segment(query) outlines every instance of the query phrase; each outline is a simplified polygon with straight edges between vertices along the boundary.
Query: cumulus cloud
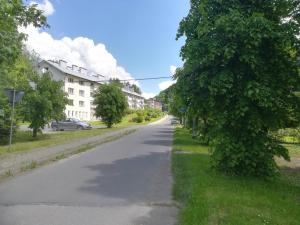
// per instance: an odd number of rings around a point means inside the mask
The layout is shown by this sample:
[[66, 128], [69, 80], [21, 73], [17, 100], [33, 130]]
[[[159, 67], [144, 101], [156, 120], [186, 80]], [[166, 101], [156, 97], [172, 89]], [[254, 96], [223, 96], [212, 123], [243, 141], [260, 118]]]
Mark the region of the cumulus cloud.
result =
[[49, 0], [45, 0], [41, 3], [38, 3], [34, 1], [32, 1], [31, 0], [30, 5], [35, 4], [37, 4], [37, 8], [41, 10], [45, 16], [49, 16], [53, 14], [55, 10], [54, 9], [53, 5], [52, 4]]
[[[176, 80], [170, 80], [168, 81], [164, 81], [158, 84], [160, 91], [162, 91], [166, 89], [172, 85], [176, 83]], [[170, 66], [170, 71], [171, 75], [174, 75], [176, 71], [177, 67], [173, 65]]]
[[174, 75], [176, 71], [177, 67], [173, 65], [171, 65], [170, 68], [171, 75]]
[[[108, 78], [118, 78], [122, 80], [127, 79], [133, 79], [133, 77], [122, 67], [117, 64], [117, 61], [114, 57], [106, 48], [104, 44], [100, 43], [94, 43], [94, 41], [88, 38], [84, 37], [77, 37], [73, 39], [68, 37], [64, 37], [61, 39], [56, 39], [52, 37], [49, 33], [42, 31], [32, 26], [28, 26], [27, 28], [19, 28], [21, 32], [22, 32], [28, 35], [28, 37], [25, 43], [26, 46], [29, 51], [34, 51], [39, 54], [41, 58], [48, 60], [48, 59], [55, 60], [62, 59], [66, 61], [70, 64], [74, 64], [79, 66], [84, 67], [91, 71], [103, 75]], [[138, 85], [138, 82], [132, 82], [134, 83]]]
[[170, 80], [172, 81], [166, 81], [159, 83], [159, 89], [162, 91], [166, 89], [172, 85], [176, 83], [176, 81], [174, 80]]
[[141, 95], [146, 99], [152, 98], [156, 96], [156, 94], [152, 93], [145, 93], [145, 92]]

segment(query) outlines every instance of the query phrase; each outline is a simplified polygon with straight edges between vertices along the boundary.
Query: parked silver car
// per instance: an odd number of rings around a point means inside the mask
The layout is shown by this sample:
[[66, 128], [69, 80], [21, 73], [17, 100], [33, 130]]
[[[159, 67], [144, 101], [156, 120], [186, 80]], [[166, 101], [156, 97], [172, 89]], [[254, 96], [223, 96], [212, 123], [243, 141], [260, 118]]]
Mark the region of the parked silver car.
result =
[[66, 120], [62, 121], [57, 121], [59, 122], [53, 121], [52, 120], [51, 127], [52, 129], [56, 131], [73, 130], [91, 129], [92, 128], [90, 124], [86, 122], [78, 120], [79, 119], [71, 118], [67, 118]]

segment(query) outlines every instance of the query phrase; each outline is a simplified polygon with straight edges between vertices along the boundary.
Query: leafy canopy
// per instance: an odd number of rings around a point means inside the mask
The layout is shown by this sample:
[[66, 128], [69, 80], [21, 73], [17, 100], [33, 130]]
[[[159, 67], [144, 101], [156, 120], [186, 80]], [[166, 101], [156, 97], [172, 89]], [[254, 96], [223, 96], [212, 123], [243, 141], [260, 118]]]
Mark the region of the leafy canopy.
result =
[[[23, 46], [22, 41], [27, 37], [17, 29], [21, 26], [25, 26], [32, 25], [36, 27], [40, 27], [47, 26], [46, 17], [42, 15], [42, 11], [37, 9], [36, 5], [25, 5], [24, 1], [20, 0], [0, 0], [0, 112], [0, 141], [5, 143], [9, 134], [11, 108], [8, 103], [6, 96], [4, 94], [4, 89], [9, 88], [14, 88], [20, 90], [26, 90], [28, 87], [28, 83], [26, 58], [23, 54]], [[19, 108], [17, 105], [16, 119], [20, 117], [19, 112]]]
[[95, 114], [97, 117], [101, 117], [102, 121], [110, 128], [114, 124], [121, 122], [122, 118], [125, 114], [125, 110], [127, 109], [128, 105], [126, 98], [124, 94], [121, 90], [120, 87], [114, 84], [104, 84], [99, 87], [98, 91], [94, 95], [94, 104], [96, 105]]
[[179, 85], [183, 85], [178, 94], [188, 107], [195, 112], [208, 113], [212, 122], [210, 135], [212, 139], [212, 156], [215, 168], [231, 174], [261, 176], [272, 176], [277, 168], [274, 159], [274, 155], [281, 156], [288, 160], [288, 152], [269, 135], [270, 131], [289, 126], [297, 126], [300, 111], [299, 100], [294, 94], [300, 84], [299, 75], [299, 17], [299, 0], [270, 0], [266, 1], [256, 0], [243, 1], [239, 0], [191, 0], [191, 7], [188, 15], [181, 21], [177, 37], [186, 36], [186, 41], [181, 50], [181, 56], [184, 61], [184, 68], [177, 76]]
[[33, 137], [37, 137], [37, 132], [41, 129], [53, 119], [57, 120], [61, 119], [65, 116], [64, 111], [66, 105], [68, 101], [66, 94], [63, 90], [63, 82], [59, 81], [53, 81], [51, 73], [46, 73], [41, 75], [36, 74], [36, 76], [32, 79], [35, 83], [35, 88], [28, 91], [24, 98], [23, 105], [23, 110], [24, 120], [30, 122], [29, 127], [33, 129]]

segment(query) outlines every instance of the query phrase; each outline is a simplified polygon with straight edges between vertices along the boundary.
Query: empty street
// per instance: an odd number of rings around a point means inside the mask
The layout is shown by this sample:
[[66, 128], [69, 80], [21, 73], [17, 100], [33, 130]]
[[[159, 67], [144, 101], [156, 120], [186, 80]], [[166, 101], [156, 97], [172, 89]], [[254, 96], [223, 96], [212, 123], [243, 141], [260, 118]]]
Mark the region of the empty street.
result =
[[170, 167], [170, 154], [173, 135], [173, 131], [168, 118], [163, 121], [154, 125], [143, 126], [134, 133], [112, 142], [101, 145], [87, 152], [73, 156], [13, 178], [0, 184], [0, 225], [6, 225], [126, 225], [166, 225], [175, 223], [176, 209], [172, 203], [171, 194], [172, 181]]

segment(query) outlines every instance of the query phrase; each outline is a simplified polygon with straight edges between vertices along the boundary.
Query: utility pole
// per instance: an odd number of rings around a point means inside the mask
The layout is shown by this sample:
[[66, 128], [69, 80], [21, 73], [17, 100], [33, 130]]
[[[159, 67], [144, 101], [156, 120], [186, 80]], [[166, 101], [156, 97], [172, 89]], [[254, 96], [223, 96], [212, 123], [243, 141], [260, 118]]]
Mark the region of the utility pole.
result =
[[24, 95], [24, 91], [18, 91], [14, 89], [6, 89], [5, 92], [6, 96], [8, 97], [9, 101], [12, 105], [11, 122], [10, 128], [9, 145], [9, 152], [11, 149], [12, 140], [13, 126], [14, 114], [15, 108], [15, 104], [19, 102], [22, 98]]
[[15, 97], [16, 91], [17, 90], [13, 89], [13, 93], [12, 106], [11, 121], [10, 131], [9, 144], [9, 152], [11, 149], [12, 138], [13, 124], [14, 115], [15, 101]]

